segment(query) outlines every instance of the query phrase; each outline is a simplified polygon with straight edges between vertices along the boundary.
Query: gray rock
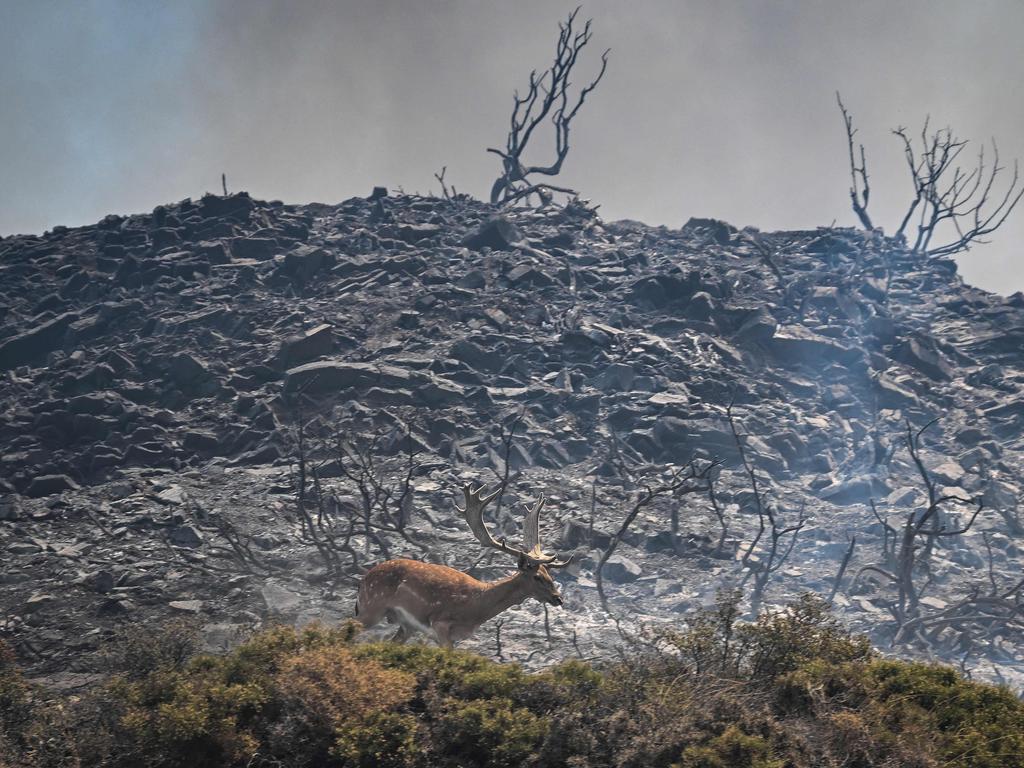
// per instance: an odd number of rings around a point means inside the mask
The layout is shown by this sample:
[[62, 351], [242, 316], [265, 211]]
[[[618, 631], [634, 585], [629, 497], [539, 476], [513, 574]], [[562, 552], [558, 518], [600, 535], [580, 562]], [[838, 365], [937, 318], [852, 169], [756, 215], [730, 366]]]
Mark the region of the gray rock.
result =
[[281, 367], [288, 368], [328, 355], [335, 351], [336, 341], [332, 326], [328, 324], [322, 324], [282, 341], [274, 362]]
[[1021, 495], [1020, 488], [1007, 482], [994, 480], [986, 485], [983, 497], [986, 507], [999, 511], [1012, 512], [1017, 509]]
[[112, 571], [106, 570], [99, 570], [89, 575], [86, 579], [86, 584], [94, 591], [101, 594], [109, 593], [114, 587], [116, 583], [116, 578]]
[[913, 391], [899, 384], [884, 372], [873, 379], [878, 397], [880, 406], [891, 408], [919, 407], [919, 398]]
[[184, 489], [179, 485], [172, 485], [160, 491], [156, 495], [156, 499], [160, 502], [164, 504], [176, 506], [184, 504], [188, 499], [188, 495]]
[[66, 475], [60, 474], [56, 475], [46, 475], [35, 477], [31, 482], [25, 491], [24, 495], [33, 498], [37, 498], [56, 494], [71, 490], [76, 490], [80, 487], [76, 482]]
[[560, 546], [565, 549], [576, 549], [582, 546], [587, 546], [601, 549], [605, 549], [611, 543], [612, 537], [609, 533], [599, 529], [591, 531], [588, 523], [581, 520], [570, 518], [565, 523], [559, 539]]
[[695, 234], [707, 237], [717, 243], [724, 245], [729, 243], [733, 235], [737, 234], [736, 228], [726, 222], [715, 219], [691, 217], [681, 229], [683, 233]]
[[101, 603], [97, 610], [99, 616], [115, 616], [128, 614], [134, 611], [136, 608], [135, 604], [130, 600], [125, 598], [112, 598]]
[[843, 362], [848, 361], [857, 354], [855, 350], [835, 340], [817, 333], [801, 325], [787, 325], [778, 327], [771, 340], [770, 347], [779, 358], [793, 362], [804, 362], [820, 366], [823, 360], [835, 362]]
[[621, 584], [635, 582], [643, 573], [643, 569], [634, 561], [619, 554], [613, 554], [606, 562], [602, 571], [604, 578], [613, 583]]
[[839, 505], [868, 504], [872, 498], [881, 498], [888, 495], [889, 489], [879, 480], [869, 477], [855, 477], [843, 481], [835, 480], [829, 485], [823, 488], [818, 492], [820, 497]]
[[15, 521], [20, 520], [23, 516], [23, 512], [20, 497], [16, 494], [10, 494], [0, 498], [0, 521]]
[[171, 530], [168, 537], [171, 543], [177, 546], [188, 548], [197, 548], [201, 546], [203, 542], [203, 537], [193, 526], [186, 525], [177, 527]]
[[745, 317], [734, 335], [737, 341], [741, 341], [757, 343], [768, 343], [773, 338], [778, 327], [778, 323], [772, 313], [763, 307], [759, 307], [747, 317]]
[[488, 350], [473, 341], [462, 339], [453, 344], [449, 353], [452, 358], [463, 362], [478, 371], [496, 373], [501, 369], [507, 360], [506, 356], [492, 350]]
[[632, 366], [624, 363], [611, 363], [593, 381], [594, 386], [605, 392], [628, 392], [632, 390], [636, 374]]
[[421, 313], [413, 310], [405, 310], [400, 313], [396, 322], [398, 327], [408, 330], [412, 330], [420, 327], [422, 317]]
[[933, 340], [925, 338], [911, 338], [896, 347], [892, 356], [934, 380], [943, 381], [951, 379], [954, 373], [953, 368], [938, 349]]
[[518, 287], [535, 287], [540, 288], [552, 285], [556, 282], [551, 276], [542, 270], [536, 268], [529, 265], [520, 265], [509, 271], [506, 276], [510, 283]]
[[406, 224], [398, 227], [395, 231], [395, 237], [409, 243], [417, 243], [422, 240], [434, 237], [443, 231], [442, 226], [435, 224]]
[[198, 454], [206, 456], [211, 456], [217, 454], [221, 448], [221, 444], [216, 435], [211, 432], [203, 430], [187, 430], [184, 436], [183, 443], [186, 450]]
[[458, 279], [456, 283], [459, 287], [471, 290], [483, 289], [486, 285], [486, 279], [484, 273], [479, 270], [474, 269], [467, 272]]
[[207, 390], [215, 378], [206, 364], [190, 353], [180, 352], [172, 357], [170, 361], [169, 372], [171, 379], [184, 389], [190, 390]]
[[496, 250], [510, 250], [524, 241], [523, 235], [515, 224], [503, 217], [496, 217], [489, 220], [463, 238], [462, 245], [475, 250], [480, 250], [486, 247]]
[[0, 345], [0, 371], [7, 370], [36, 361], [52, 351], [60, 347], [71, 323], [80, 318], [77, 313], [69, 312], [60, 315], [12, 338]]
[[39, 592], [35, 592], [26, 601], [24, 608], [25, 613], [32, 613], [56, 602], [56, 598], [50, 594]]
[[231, 240], [230, 245], [233, 256], [237, 259], [249, 259], [263, 261], [273, 258], [279, 252], [279, 245], [276, 239], [268, 238], [244, 237], [236, 237]]
[[702, 450], [730, 462], [739, 460], [734, 439], [726, 424], [708, 419], [685, 419], [669, 416], [662, 416], [655, 421], [652, 433], [655, 442], [664, 449], [668, 449], [675, 455], [688, 457], [698, 450]]
[[302, 596], [293, 589], [282, 583], [275, 580], [267, 580], [259, 590], [268, 611], [271, 615], [283, 617], [293, 616], [301, 609], [303, 602]]
[[335, 257], [333, 253], [321, 248], [308, 245], [301, 245], [286, 254], [281, 269], [284, 274], [302, 283], [309, 282], [317, 273], [334, 265]]
[[310, 363], [293, 368], [286, 372], [285, 390], [290, 391], [300, 391], [311, 394], [329, 391], [341, 391], [356, 388], [367, 389], [373, 386], [394, 387], [408, 387], [413, 381], [413, 374], [405, 369], [389, 365], [328, 360]]
[[194, 246], [193, 250], [196, 255], [212, 264], [226, 264], [230, 262], [230, 256], [223, 242], [217, 241], [203, 241], [198, 243]]
[[199, 613], [203, 610], [204, 604], [202, 600], [175, 600], [168, 603], [169, 608], [173, 611], [180, 613], [194, 615]]
[[14, 555], [26, 555], [37, 554], [43, 550], [41, 545], [33, 541], [17, 541], [7, 544], [4, 552]]
[[710, 294], [705, 291], [699, 291], [692, 296], [686, 306], [683, 314], [690, 319], [707, 322], [713, 318], [719, 307], [717, 302]]

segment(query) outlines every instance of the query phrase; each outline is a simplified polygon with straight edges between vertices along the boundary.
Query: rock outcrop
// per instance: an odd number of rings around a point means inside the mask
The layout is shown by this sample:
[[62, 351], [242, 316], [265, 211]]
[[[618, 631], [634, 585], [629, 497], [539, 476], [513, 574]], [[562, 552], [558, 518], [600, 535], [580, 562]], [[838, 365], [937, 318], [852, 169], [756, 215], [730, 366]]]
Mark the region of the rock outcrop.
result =
[[[724, 460], [718, 496], [730, 530], [721, 543], [711, 505], [685, 496], [678, 535], [668, 534], [671, 500], [660, 500], [629, 529], [607, 575], [613, 605], [634, 623], [672, 621], [744, 574], [733, 556], [751, 541], [758, 523], [724, 408], [733, 402], [749, 458], [779, 514], [811, 517], [769, 596], [780, 601], [804, 590], [827, 592], [851, 534], [859, 539], [851, 570], [879, 559], [886, 533], [868, 503], [896, 526], [924, 501], [921, 481], [901, 444], [905, 419], [917, 426], [940, 419], [925, 437], [924, 458], [942, 492], [987, 499], [977, 527], [931, 552], [931, 592], [950, 601], [991, 572], [1009, 588], [1023, 565], [1017, 507], [1024, 485], [1024, 298], [1004, 299], [962, 284], [951, 261], [918, 259], [878, 234], [842, 229], [768, 233], [695, 218], [679, 229], [602, 221], [582, 207], [502, 210], [464, 198], [381, 197], [301, 206], [255, 200], [244, 194], [164, 205], [145, 215], [109, 216], [95, 225], [0, 239], [0, 538], [5, 564], [0, 577], [1, 631], [39, 671], [89, 671], [91, 652], [122, 622], [185, 614], [202, 618], [222, 636], [226, 625], [250, 626], [269, 617], [337, 619], [349, 613], [353, 583], [329, 580], [296, 511], [297, 429], [312, 420], [344, 437], [371, 423], [382, 457], [416, 447], [408, 537], [380, 532], [390, 555], [407, 553], [470, 568], [476, 552], [451, 503], [457, 486], [468, 478], [493, 484], [510, 466], [512, 498], [548, 493], [551, 540], [571, 522], [573, 547], [603, 547], [630, 507], [631, 487], [616, 466], [654, 470], [702, 456]], [[552, 618], [555, 633], [601, 648], [617, 636], [595, 603], [591, 557], [566, 578], [567, 609]], [[881, 591], [837, 596], [837, 611], [855, 628], [878, 632], [888, 616]], [[317, 471], [337, 515], [360, 504], [336, 458], [323, 456], [302, 477]], [[1019, 682], [1024, 642], [1011, 631], [985, 661]], [[506, 654], [530, 642], [535, 607], [524, 605], [506, 628]], [[507, 564], [493, 559], [477, 573], [499, 575]], [[362, 560], [384, 556], [360, 538]], [[516, 537], [515, 516], [494, 523]]]

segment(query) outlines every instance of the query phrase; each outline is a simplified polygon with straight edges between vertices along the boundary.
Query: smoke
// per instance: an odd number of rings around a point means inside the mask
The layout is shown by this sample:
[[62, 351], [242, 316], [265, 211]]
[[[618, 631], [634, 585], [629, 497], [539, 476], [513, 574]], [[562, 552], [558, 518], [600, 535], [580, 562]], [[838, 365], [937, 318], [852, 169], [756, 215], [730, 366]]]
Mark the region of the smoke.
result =
[[[558, 22], [574, 7], [571, 2], [448, 2], [231, 0], [158, 4], [114, 0], [68, 3], [7, 2], [0, 31], [0, 170], [0, 233], [83, 223], [218, 189], [222, 171], [231, 189], [295, 202], [334, 201], [367, 193], [377, 184], [426, 193], [436, 186], [432, 176], [442, 165], [458, 189], [484, 196], [497, 173], [497, 160], [484, 149], [503, 143], [513, 88], [524, 87], [530, 69], [550, 62]], [[840, 89], [867, 146], [874, 220], [892, 231], [911, 193], [898, 143], [888, 131], [901, 124], [917, 129], [925, 116], [979, 142], [998, 137], [1003, 158], [1024, 157], [1024, 102], [1014, 94], [1024, 75], [1017, 38], [1024, 25], [1024, 4], [927, 0], [841, 4], [651, 0], [636, 6], [605, 0], [586, 4], [580, 15], [594, 18], [594, 40], [580, 61], [577, 83], [589, 77], [604, 46], [613, 48], [608, 74], [574, 123], [572, 148], [561, 180], [601, 205], [604, 218], [631, 218], [677, 226], [694, 214], [772, 229], [855, 224], [848, 200], [844, 136], [833, 93]], [[1024, 213], [1018, 212], [988, 245], [961, 259], [968, 279], [1001, 293], [1024, 288], [1024, 271], [1016, 244], [1024, 238]]]

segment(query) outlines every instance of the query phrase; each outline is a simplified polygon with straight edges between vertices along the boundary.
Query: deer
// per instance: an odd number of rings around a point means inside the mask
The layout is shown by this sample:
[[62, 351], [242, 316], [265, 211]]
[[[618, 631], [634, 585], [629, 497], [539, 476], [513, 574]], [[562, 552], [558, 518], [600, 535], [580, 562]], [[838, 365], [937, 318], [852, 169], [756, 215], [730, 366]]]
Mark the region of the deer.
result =
[[520, 549], [492, 537], [482, 517], [485, 508], [504, 488], [484, 496], [484, 486], [474, 489], [470, 483], [463, 487], [465, 508], [458, 508], [476, 539], [483, 545], [508, 554], [517, 560], [517, 573], [496, 581], [484, 582], [449, 566], [406, 559], [391, 559], [368, 569], [361, 582], [355, 608], [357, 620], [367, 629], [386, 619], [388, 623], [401, 625], [391, 640], [401, 643], [416, 632], [433, 636], [441, 647], [449, 648], [471, 635], [480, 625], [511, 607], [532, 598], [546, 605], [561, 606], [563, 601], [559, 590], [551, 575], [551, 570], [564, 568], [572, 562], [572, 556], [559, 562], [554, 555], [544, 555], [539, 542], [539, 518], [546, 500], [542, 494], [533, 507], [527, 507], [524, 523], [524, 547]]

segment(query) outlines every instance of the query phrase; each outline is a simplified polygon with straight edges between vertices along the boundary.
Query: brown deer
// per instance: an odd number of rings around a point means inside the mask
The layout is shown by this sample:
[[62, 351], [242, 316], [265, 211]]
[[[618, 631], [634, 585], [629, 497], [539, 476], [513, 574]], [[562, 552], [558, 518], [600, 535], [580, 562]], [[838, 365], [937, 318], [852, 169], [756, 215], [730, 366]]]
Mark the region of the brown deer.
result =
[[356, 616], [366, 629], [384, 620], [401, 625], [393, 639], [401, 643], [413, 632], [432, 634], [441, 646], [450, 647], [469, 636], [484, 622], [531, 597], [543, 603], [558, 606], [562, 604], [562, 597], [548, 570], [568, 566], [572, 560], [556, 561], [554, 556], [543, 554], [539, 542], [539, 516], [544, 504], [543, 496], [527, 512], [524, 524], [524, 549], [518, 549], [493, 538], [488, 531], [482, 517], [483, 509], [501, 490], [484, 496], [482, 487], [474, 490], [470, 484], [464, 485], [465, 509], [459, 509], [478, 541], [486, 547], [497, 549], [517, 558], [517, 573], [494, 582], [483, 582], [451, 567], [406, 559], [394, 559], [376, 565], [365, 574], [360, 586], [356, 606]]

